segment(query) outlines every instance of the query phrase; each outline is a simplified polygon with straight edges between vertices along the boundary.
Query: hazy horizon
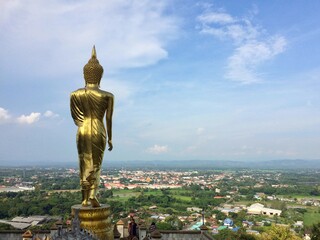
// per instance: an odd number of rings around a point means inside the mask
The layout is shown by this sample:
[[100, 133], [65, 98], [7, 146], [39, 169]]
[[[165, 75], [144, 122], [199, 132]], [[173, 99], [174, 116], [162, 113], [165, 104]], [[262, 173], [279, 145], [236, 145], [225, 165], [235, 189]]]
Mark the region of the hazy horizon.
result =
[[268, 161], [276, 159], [320, 159], [320, 59], [319, 2], [314, 0], [304, 2], [250, 1], [181, 1], [177, 0], [145, 1], [84, 1], [31, 1], [18, 0], [0, 2], [0, 43], [2, 47], [0, 62], [0, 150], [1, 154], [0, 163], [29, 164], [35, 161], [46, 163], [77, 163], [76, 134], [77, 129], [72, 120], [69, 108], [69, 93], [84, 86], [82, 69], [90, 57], [92, 47], [95, 43], [98, 58], [105, 71], [100, 87], [115, 94], [115, 109], [113, 121], [113, 137], [114, 151], [105, 153], [104, 163], [134, 159], [153, 161], [205, 159], [214, 159], [226, 161]]
[[[302, 169], [320, 171], [320, 159], [316, 160], [304, 160], [300, 159], [292, 160], [281, 160], [260, 161], [245, 161], [237, 160], [239, 161], [217, 160], [190, 160], [186, 161], [182, 160], [164, 160], [160, 161], [152, 160], [129, 160], [111, 161], [103, 162], [102, 167], [103, 170], [109, 170], [122, 168], [127, 169], [139, 169], [143, 170], [154, 169], [173, 169], [196, 170], [233, 169], [239, 169], [284, 170], [304, 170]], [[0, 168], [78, 168], [78, 162], [53, 162], [47, 163], [37, 161], [37, 162], [21, 164], [23, 163], [18, 163], [0, 162]]]

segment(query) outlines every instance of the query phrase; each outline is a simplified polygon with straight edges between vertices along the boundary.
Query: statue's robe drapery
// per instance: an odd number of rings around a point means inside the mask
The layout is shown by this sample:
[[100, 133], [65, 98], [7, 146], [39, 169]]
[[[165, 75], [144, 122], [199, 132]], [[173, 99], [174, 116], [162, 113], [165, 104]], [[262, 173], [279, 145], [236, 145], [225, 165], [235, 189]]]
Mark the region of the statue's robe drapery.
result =
[[77, 145], [80, 168], [80, 183], [83, 189], [91, 189], [98, 188], [100, 183], [100, 174], [104, 151], [106, 146], [106, 131], [103, 123], [103, 119], [108, 107], [108, 101], [111, 101], [110, 93], [97, 89], [83, 88], [71, 93], [70, 101], [70, 105], [72, 117], [75, 123], [78, 127], [77, 138]]

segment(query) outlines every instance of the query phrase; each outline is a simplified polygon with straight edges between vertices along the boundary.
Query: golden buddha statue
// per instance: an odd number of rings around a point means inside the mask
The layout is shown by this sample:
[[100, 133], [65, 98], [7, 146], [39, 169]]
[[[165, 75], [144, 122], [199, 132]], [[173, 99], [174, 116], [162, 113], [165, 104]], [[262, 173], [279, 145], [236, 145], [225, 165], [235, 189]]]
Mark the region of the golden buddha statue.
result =
[[[103, 69], [97, 58], [95, 47], [93, 47], [91, 59], [88, 62], [84, 67], [83, 70], [85, 82], [85, 87], [72, 92], [70, 96], [70, 105], [72, 118], [78, 127], [77, 135], [76, 139], [79, 159], [80, 171], [80, 182], [82, 194], [82, 206], [100, 207], [100, 203], [96, 197], [100, 182], [100, 176], [101, 168], [104, 152], [106, 145], [106, 132], [108, 141], [109, 151], [113, 150], [112, 139], [112, 120], [114, 101], [114, 96], [110, 93], [99, 89], [100, 83], [103, 73]], [[106, 115], [106, 130], [104, 125], [103, 120], [105, 113]]]

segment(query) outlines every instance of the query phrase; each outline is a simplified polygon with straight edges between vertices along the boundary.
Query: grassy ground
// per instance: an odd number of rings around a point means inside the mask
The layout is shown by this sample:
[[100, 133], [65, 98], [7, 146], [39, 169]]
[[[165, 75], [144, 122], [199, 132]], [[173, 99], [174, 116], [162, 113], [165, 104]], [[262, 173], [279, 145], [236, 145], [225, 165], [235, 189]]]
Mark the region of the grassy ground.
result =
[[177, 195], [173, 195], [174, 198], [187, 202], [190, 202], [192, 198], [193, 197], [185, 196]]
[[[134, 190], [124, 189], [113, 189], [113, 196], [117, 198], [121, 201], [125, 201], [134, 196], [135, 197], [139, 196], [141, 193]], [[175, 198], [186, 202], [190, 202], [191, 200], [191, 192], [188, 197], [180, 194], [183, 194], [189, 193], [188, 191], [180, 189], [172, 189], [168, 191], [170, 195]], [[150, 195], [161, 196], [163, 195], [162, 191], [157, 189], [152, 189], [154, 190], [149, 190], [146, 192], [144, 192], [144, 195]]]
[[161, 190], [157, 190], [156, 189], [152, 190], [147, 191], [149, 192], [144, 192], [144, 195], [150, 195], [161, 196], [162, 194]]
[[305, 227], [306, 226], [312, 226], [312, 225], [317, 223], [320, 222], [320, 214], [319, 210], [320, 210], [319, 208], [317, 208], [311, 207], [313, 208], [308, 208], [308, 213], [307, 211], [304, 215], [304, 219], [303, 219]]
[[119, 201], [126, 201], [131, 197], [135, 197], [139, 196], [140, 193], [132, 190], [122, 189], [113, 189], [112, 192], [113, 192], [113, 196], [117, 198], [118, 198]]
[[319, 201], [320, 197], [320, 196], [313, 196], [297, 195], [277, 195], [277, 197], [281, 197], [295, 199], [293, 198], [302, 199], [318, 199]]
[[190, 202], [192, 198], [191, 195], [192, 197], [192, 193], [193, 192], [182, 189], [170, 189], [169, 191], [171, 195], [175, 198], [186, 202]]

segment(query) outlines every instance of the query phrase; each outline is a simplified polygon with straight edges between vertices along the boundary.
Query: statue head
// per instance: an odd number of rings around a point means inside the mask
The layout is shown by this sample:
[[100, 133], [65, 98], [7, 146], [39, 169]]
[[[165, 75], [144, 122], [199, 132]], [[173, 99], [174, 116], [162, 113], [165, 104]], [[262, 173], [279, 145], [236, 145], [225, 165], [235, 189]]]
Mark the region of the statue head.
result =
[[90, 83], [93, 84], [98, 84], [99, 86], [103, 73], [103, 68], [99, 63], [96, 53], [95, 46], [93, 46], [92, 52], [91, 59], [89, 59], [88, 63], [84, 66], [83, 71], [86, 84]]

